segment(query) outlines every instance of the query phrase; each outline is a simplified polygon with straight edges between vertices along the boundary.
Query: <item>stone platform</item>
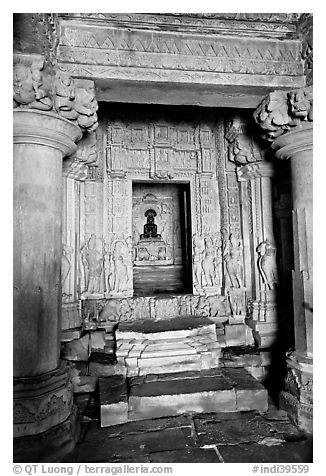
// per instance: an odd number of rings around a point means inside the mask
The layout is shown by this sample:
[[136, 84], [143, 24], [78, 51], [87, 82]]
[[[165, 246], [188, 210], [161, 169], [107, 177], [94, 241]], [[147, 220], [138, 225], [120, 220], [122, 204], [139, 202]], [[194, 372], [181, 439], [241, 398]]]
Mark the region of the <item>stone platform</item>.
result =
[[190, 317], [177, 318], [159, 321], [138, 321], [130, 323], [120, 323], [116, 332], [116, 355], [118, 364], [127, 366], [127, 377], [131, 377], [150, 374], [181, 372], [214, 368], [218, 367], [218, 361], [222, 346], [217, 342], [215, 324], [205, 317]]
[[[132, 378], [125, 380], [116, 376], [100, 379], [101, 426], [104, 427], [128, 421], [142, 420], [179, 415], [187, 413], [230, 412], [248, 411], [253, 410], [266, 411], [268, 404], [267, 390], [244, 369], [223, 368], [174, 373], [150, 375]], [[128, 392], [129, 399], [125, 398]]]

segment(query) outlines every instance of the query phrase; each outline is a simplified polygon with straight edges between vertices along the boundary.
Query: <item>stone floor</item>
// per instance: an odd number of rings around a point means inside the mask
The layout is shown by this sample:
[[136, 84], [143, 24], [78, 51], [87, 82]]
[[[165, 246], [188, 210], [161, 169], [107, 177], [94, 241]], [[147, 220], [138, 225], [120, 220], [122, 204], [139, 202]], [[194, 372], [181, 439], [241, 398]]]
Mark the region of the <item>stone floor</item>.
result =
[[312, 439], [290, 423], [285, 413], [270, 405], [269, 410], [264, 413], [254, 411], [227, 413], [186, 414], [178, 416], [130, 422], [101, 429], [99, 420], [90, 418], [82, 424], [82, 433], [81, 438], [74, 451], [65, 458], [63, 462], [69, 463], [201, 463], [312, 463]]

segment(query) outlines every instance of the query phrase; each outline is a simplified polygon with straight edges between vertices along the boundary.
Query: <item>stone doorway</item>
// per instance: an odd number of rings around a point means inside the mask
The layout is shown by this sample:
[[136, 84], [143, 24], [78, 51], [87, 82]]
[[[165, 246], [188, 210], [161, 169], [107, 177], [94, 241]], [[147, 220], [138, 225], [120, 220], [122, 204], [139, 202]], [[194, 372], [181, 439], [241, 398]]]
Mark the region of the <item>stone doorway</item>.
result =
[[134, 296], [146, 296], [169, 293], [190, 293], [192, 288], [191, 271], [191, 260], [190, 185], [183, 183], [155, 183], [133, 182], [132, 191], [132, 232], [133, 254], [133, 282]]

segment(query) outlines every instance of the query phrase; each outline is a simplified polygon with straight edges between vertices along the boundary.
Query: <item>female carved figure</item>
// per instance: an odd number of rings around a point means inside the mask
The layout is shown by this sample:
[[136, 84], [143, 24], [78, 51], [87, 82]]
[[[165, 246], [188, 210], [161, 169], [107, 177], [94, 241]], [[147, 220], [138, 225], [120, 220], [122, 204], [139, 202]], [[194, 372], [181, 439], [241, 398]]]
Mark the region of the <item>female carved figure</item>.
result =
[[128, 277], [127, 274], [127, 267], [125, 262], [127, 259], [127, 252], [125, 244], [121, 241], [117, 241], [114, 246], [112, 258], [114, 263], [114, 292], [122, 292], [126, 290]]
[[88, 242], [85, 246], [82, 251], [82, 260], [84, 265], [85, 273], [85, 277], [86, 291], [89, 293], [97, 293], [101, 292], [101, 278], [103, 267], [103, 253], [97, 249], [96, 236], [92, 234]]
[[194, 281], [194, 285], [200, 288], [201, 288], [202, 284], [202, 245], [200, 237], [194, 236], [193, 241], [193, 265]]
[[222, 254], [221, 247], [217, 246], [216, 251], [216, 253], [214, 261], [214, 265], [215, 273], [214, 271], [215, 279], [215, 283], [217, 286], [221, 286], [222, 284]]
[[207, 287], [208, 286], [214, 286], [214, 279], [215, 269], [214, 264], [215, 254], [215, 250], [211, 239], [207, 237], [204, 241], [205, 245], [205, 249], [203, 251], [202, 267], [203, 269]]
[[242, 248], [241, 241], [231, 234], [229, 240], [225, 244], [223, 255], [224, 260], [226, 264], [226, 269], [232, 288], [242, 288]]
[[265, 240], [257, 247], [257, 251], [259, 254], [258, 263], [258, 267], [264, 283], [267, 285], [268, 289], [273, 289], [277, 283], [278, 279], [277, 272], [276, 253], [276, 249], [270, 241]]

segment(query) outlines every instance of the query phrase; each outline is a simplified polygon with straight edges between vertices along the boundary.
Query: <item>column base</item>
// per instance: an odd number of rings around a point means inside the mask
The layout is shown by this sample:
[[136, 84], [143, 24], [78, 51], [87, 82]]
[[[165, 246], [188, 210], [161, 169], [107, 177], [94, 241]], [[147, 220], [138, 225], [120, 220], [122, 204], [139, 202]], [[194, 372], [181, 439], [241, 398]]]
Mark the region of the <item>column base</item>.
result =
[[[250, 317], [246, 319], [246, 324], [253, 329], [253, 335], [256, 345], [260, 348], [265, 348], [273, 346], [275, 344], [277, 335], [277, 309], [276, 302], [274, 301], [257, 300], [250, 303], [248, 307]], [[271, 293], [274, 291], [268, 291]]]
[[293, 352], [287, 360], [287, 375], [285, 381], [285, 389], [280, 394], [280, 398], [279, 402], [280, 408], [284, 409], [299, 428], [309, 433], [313, 433], [313, 369], [312, 360]]
[[80, 433], [80, 425], [77, 408], [74, 404], [70, 416], [63, 422], [40, 434], [14, 438], [13, 449], [13, 463], [23, 463], [54, 463], [62, 461], [63, 457], [70, 453], [74, 448], [78, 440]]
[[73, 403], [73, 391], [72, 384], [67, 365], [65, 362], [61, 362], [58, 368], [50, 372], [33, 377], [28, 377], [14, 378], [14, 392], [13, 417], [14, 423], [13, 434], [14, 438], [40, 434], [61, 423], [67, 419], [71, 414]]
[[246, 318], [245, 321], [248, 326], [253, 330], [253, 336], [257, 347], [262, 348], [267, 348], [272, 346], [276, 343], [277, 335], [277, 322], [271, 322], [259, 321], [248, 318]]

